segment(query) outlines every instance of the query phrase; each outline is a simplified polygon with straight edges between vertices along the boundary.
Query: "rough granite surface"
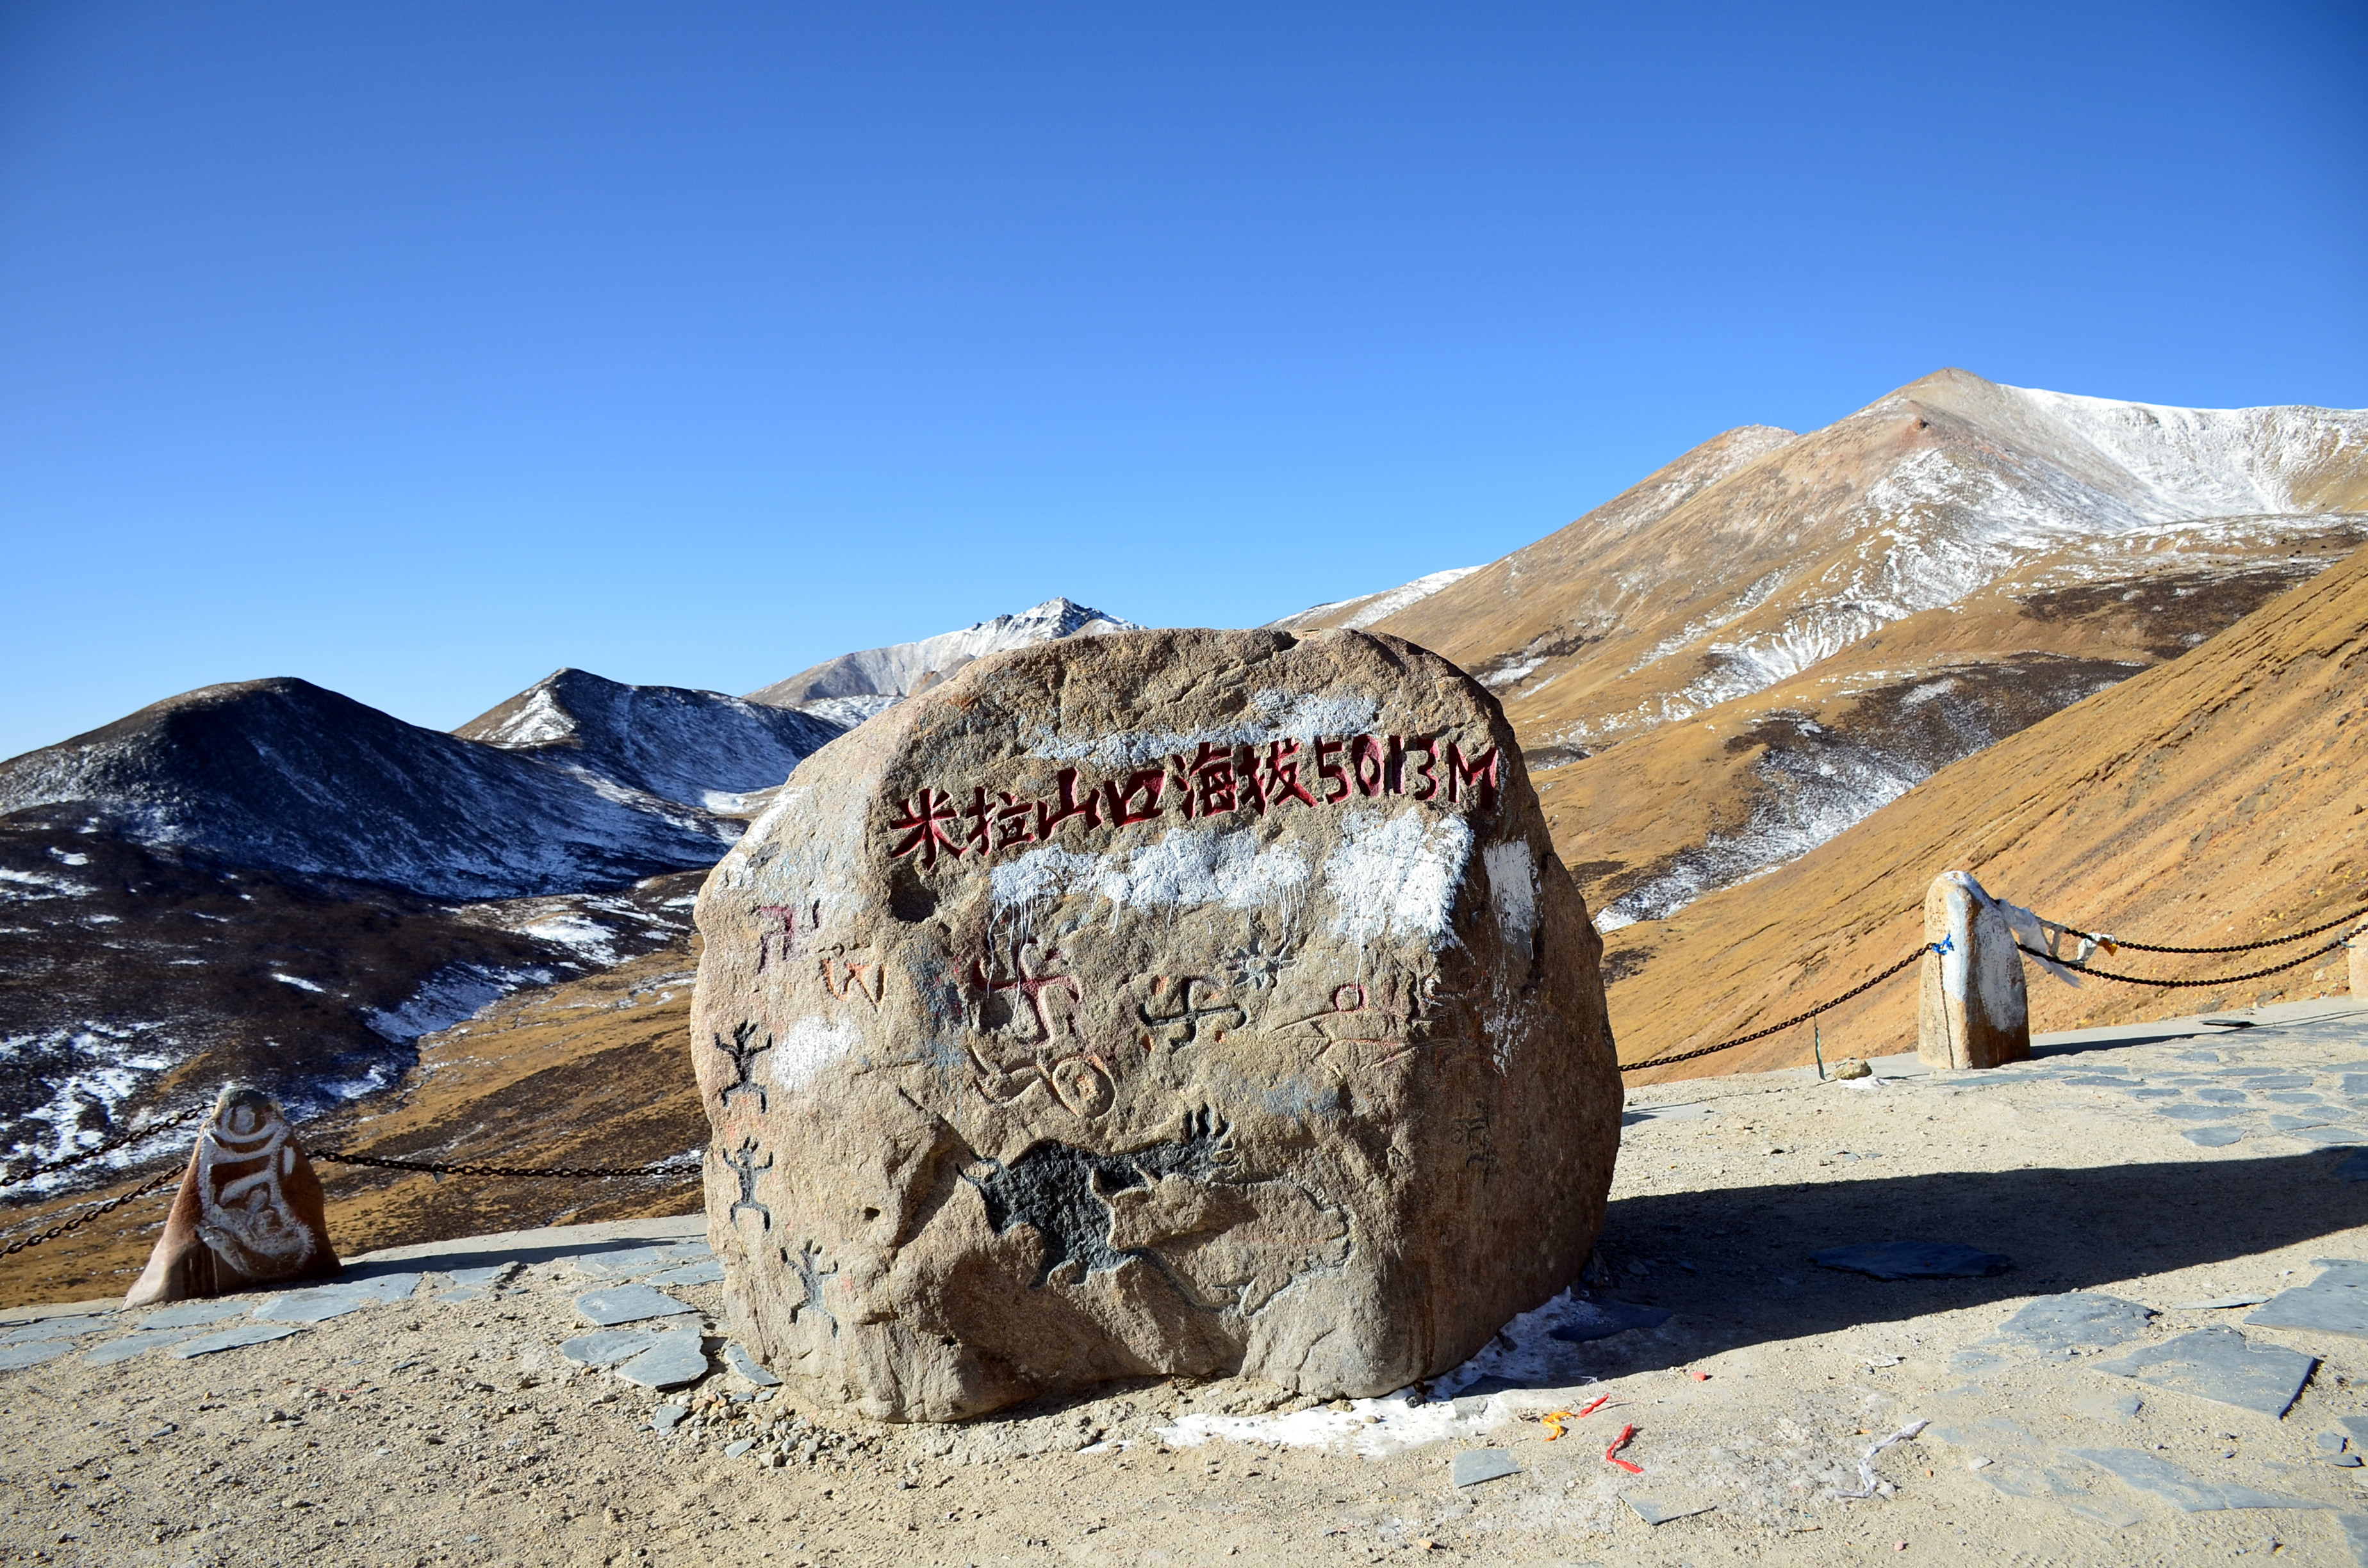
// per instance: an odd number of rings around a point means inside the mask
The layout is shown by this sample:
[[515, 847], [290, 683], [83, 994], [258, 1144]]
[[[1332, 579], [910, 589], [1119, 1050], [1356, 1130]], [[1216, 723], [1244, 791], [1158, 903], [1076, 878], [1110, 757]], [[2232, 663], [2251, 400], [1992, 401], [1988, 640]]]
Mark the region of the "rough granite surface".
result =
[[693, 1052], [713, 1133], [706, 1200], [734, 1334], [803, 1395], [888, 1420], [962, 1418], [1057, 1390], [1144, 1375], [1249, 1376], [1314, 1397], [1379, 1395], [1456, 1365], [1577, 1275], [1600, 1229], [1617, 1146], [1620, 1097], [1590, 919], [1550, 843], [1514, 739], [1493, 697], [1447, 662], [1399, 640], [1366, 634], [1159, 631], [1063, 642], [986, 658], [814, 756], [703, 889]]

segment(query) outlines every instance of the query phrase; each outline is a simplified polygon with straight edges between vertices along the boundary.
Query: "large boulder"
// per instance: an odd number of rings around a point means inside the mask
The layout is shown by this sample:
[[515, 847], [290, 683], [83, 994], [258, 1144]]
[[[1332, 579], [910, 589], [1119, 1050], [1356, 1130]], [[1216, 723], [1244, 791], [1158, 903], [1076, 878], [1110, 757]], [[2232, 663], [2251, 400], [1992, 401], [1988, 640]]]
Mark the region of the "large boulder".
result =
[[734, 1333], [813, 1397], [887, 1419], [958, 1419], [1056, 1389], [1146, 1374], [1250, 1375], [1315, 1396], [1376, 1395], [1454, 1366], [1578, 1273], [1600, 1229], [1618, 1141], [1621, 1096], [1598, 970], [1600, 943], [1549, 835], [1497, 701], [1450, 663], [1400, 640], [1356, 632], [1128, 631], [993, 655], [818, 752], [711, 877], [701, 895], [693, 1056], [714, 1135], [706, 1200]]

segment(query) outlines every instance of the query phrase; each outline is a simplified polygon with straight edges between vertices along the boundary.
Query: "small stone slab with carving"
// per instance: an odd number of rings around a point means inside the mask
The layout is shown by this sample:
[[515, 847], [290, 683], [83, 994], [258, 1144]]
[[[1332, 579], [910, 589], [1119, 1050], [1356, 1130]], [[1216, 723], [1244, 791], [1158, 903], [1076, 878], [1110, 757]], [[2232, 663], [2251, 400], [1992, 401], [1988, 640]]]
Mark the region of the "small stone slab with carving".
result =
[[74, 1347], [72, 1341], [66, 1339], [32, 1340], [20, 1344], [0, 1346], [0, 1370], [14, 1369], [43, 1363], [69, 1353]]
[[564, 1357], [577, 1364], [593, 1367], [609, 1366], [627, 1360], [655, 1346], [663, 1334], [659, 1331], [638, 1329], [607, 1329], [568, 1339], [559, 1346]]
[[15, 1346], [32, 1342], [73, 1338], [102, 1331], [112, 1325], [112, 1317], [104, 1313], [48, 1318], [23, 1325], [10, 1332], [0, 1344]]
[[2331, 1505], [2293, 1495], [2265, 1492], [2231, 1483], [2209, 1481], [2195, 1476], [2149, 1452], [2127, 1449], [2068, 1450], [2069, 1456], [2105, 1471], [2133, 1489], [2152, 1494], [2184, 1513], [2245, 1509], [2325, 1509]]
[[1657, 1526], [1677, 1519], [1712, 1511], [1716, 1506], [1714, 1502], [1674, 1498], [1657, 1499], [1632, 1491], [1622, 1493], [1622, 1499], [1648, 1526]]
[[322, 1322], [369, 1307], [408, 1299], [414, 1292], [422, 1276], [415, 1272], [326, 1285], [272, 1297], [255, 1308], [253, 1316], [258, 1321], [305, 1324]]
[[730, 1369], [748, 1381], [759, 1387], [774, 1387], [780, 1385], [781, 1380], [760, 1363], [743, 1346], [735, 1342], [728, 1342], [723, 1348], [724, 1358]]
[[2096, 1292], [2073, 1292], [2034, 1298], [2002, 1324], [1998, 1336], [2043, 1350], [2059, 1350], [2072, 1346], [2101, 1346], [2122, 1344], [2141, 1335], [2156, 1313], [2152, 1309], [2122, 1298]]
[[233, 1297], [223, 1299], [196, 1299], [174, 1302], [149, 1314], [138, 1326], [142, 1331], [176, 1330], [208, 1325], [248, 1313], [251, 1310], [250, 1299]]
[[1861, 1273], [1886, 1281], [1924, 1278], [1984, 1278], [2003, 1274], [2013, 1266], [2008, 1256], [1957, 1244], [1903, 1241], [1856, 1244], [1826, 1249], [1813, 1255], [1811, 1261], [1820, 1267]]
[[95, 1346], [85, 1355], [84, 1361], [91, 1366], [106, 1366], [132, 1357], [182, 1343], [198, 1336], [201, 1331], [195, 1326], [133, 1333]]

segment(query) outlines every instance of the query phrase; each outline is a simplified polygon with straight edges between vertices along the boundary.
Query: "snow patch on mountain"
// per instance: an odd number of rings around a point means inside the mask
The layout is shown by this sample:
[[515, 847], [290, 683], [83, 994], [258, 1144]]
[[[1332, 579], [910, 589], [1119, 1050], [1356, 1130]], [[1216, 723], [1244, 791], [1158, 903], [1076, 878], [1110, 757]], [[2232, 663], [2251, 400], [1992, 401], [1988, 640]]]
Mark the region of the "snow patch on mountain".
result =
[[[1483, 569], [1477, 565], [1441, 570], [1377, 594], [1315, 605], [1292, 616], [1269, 623], [1271, 628], [1290, 630], [1328, 623], [1352, 630], [1362, 630], [1442, 590]], [[1334, 623], [1332, 616], [1353, 606], [1352, 613]]]
[[[13, 1079], [35, 1075], [49, 1091], [47, 1098], [0, 1122], [0, 1144], [10, 1165], [53, 1162], [103, 1143], [120, 1133], [115, 1111], [178, 1060], [161, 1021], [89, 1021], [0, 1038], [0, 1073]], [[36, 1178], [13, 1191], [12, 1198], [50, 1192], [88, 1176], [79, 1171]], [[99, 1163], [106, 1168], [119, 1168], [133, 1158], [152, 1156], [158, 1145], [120, 1151]], [[185, 1145], [191, 1138], [185, 1129], [179, 1142]]]
[[63, 877], [0, 867], [0, 901], [43, 899], [61, 897], [85, 896], [97, 891], [91, 885]]
[[735, 812], [747, 794], [780, 787], [798, 763], [850, 726], [823, 717], [710, 691], [614, 682], [581, 670], [563, 669], [453, 732], [462, 738], [530, 755], [580, 778], [606, 799], [699, 829], [712, 812]]
[[846, 653], [747, 695], [748, 701], [813, 713], [812, 705], [822, 699], [857, 698], [901, 699], [949, 676], [978, 657], [1064, 638], [1139, 630], [1140, 625], [1057, 597], [1019, 613], [999, 616], [957, 631], [914, 642]]
[[1763, 875], [1809, 852], [1888, 804], [1941, 768], [2137, 672], [2139, 665], [2059, 658], [2031, 658], [2021, 663], [1962, 666], [1942, 672], [1864, 672], [1843, 687], [1843, 696], [1862, 699], [1854, 723], [1839, 729], [1782, 710], [1763, 715], [1749, 734], [1766, 747], [1753, 769], [1761, 786], [1750, 799], [1747, 822], [1738, 831], [1718, 834], [1656, 866], [1603, 907], [1597, 920], [1599, 931], [1671, 915], [1696, 899]]
[[827, 698], [797, 704], [796, 710], [844, 728], [852, 728], [894, 705], [903, 699], [895, 694], [869, 693], [849, 696]]
[[373, 1010], [364, 1015], [365, 1025], [391, 1044], [408, 1047], [420, 1038], [472, 1017], [491, 1004], [524, 985], [552, 983], [563, 977], [559, 971], [542, 966], [500, 968], [461, 962], [445, 967], [429, 977], [411, 997], [394, 1008]]

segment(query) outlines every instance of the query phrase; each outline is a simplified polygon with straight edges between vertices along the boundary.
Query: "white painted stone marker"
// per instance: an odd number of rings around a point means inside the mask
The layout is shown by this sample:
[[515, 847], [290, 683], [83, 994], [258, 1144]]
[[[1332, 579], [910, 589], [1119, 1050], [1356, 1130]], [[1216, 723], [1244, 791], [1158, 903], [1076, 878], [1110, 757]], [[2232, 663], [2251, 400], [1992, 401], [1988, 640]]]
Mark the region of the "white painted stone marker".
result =
[[2032, 1055], [2022, 957], [2012, 930], [1993, 899], [1968, 871], [1950, 870], [1933, 880], [1925, 903], [1925, 940], [1942, 950], [1924, 955], [1918, 1016], [1918, 1057], [1932, 1067], [1955, 1069], [1989, 1068], [2029, 1059]]

